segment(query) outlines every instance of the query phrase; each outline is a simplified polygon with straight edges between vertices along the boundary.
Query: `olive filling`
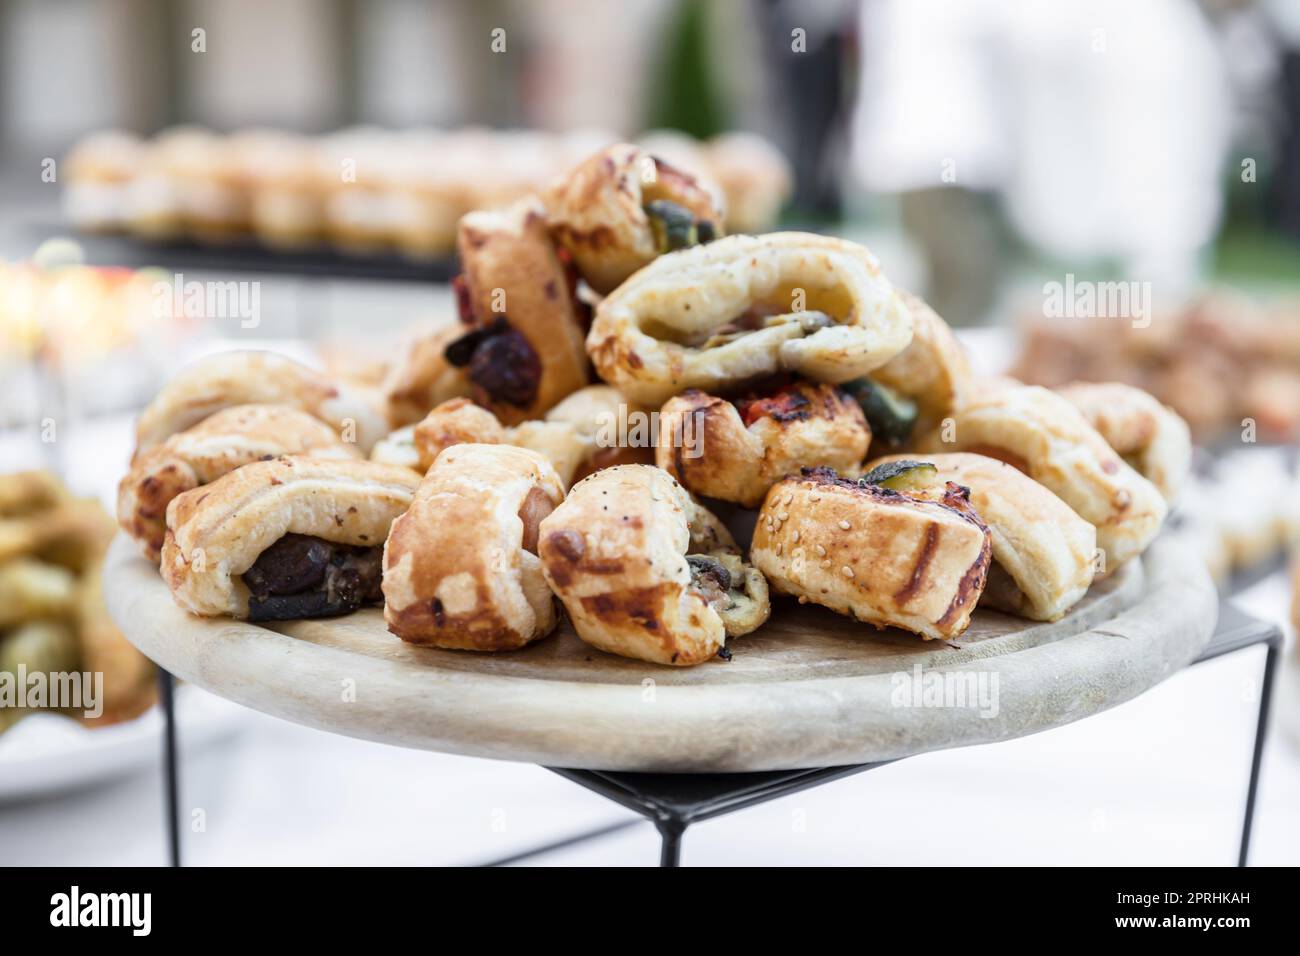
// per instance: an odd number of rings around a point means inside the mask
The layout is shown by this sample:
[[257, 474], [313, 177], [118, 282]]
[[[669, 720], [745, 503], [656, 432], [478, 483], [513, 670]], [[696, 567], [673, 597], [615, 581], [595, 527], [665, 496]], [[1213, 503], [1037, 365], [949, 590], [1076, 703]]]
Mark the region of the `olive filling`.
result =
[[243, 581], [250, 591], [248, 610], [251, 621], [273, 621], [334, 616], [352, 612], [364, 604], [382, 600], [382, 547], [356, 547], [334, 543], [316, 537], [290, 533], [281, 538], [265, 550], [243, 575]]
[[523, 407], [531, 405], [536, 397], [541, 379], [541, 363], [536, 351], [522, 334], [510, 326], [505, 316], [499, 316], [489, 325], [478, 327], [449, 343], [443, 353], [448, 363], [457, 367], [468, 367], [468, 378], [488, 400]]
[[699, 219], [686, 207], [668, 200], [649, 201], [643, 208], [647, 216], [660, 254], [671, 252], [710, 242], [717, 236], [714, 225], [710, 220]]
[[732, 575], [720, 561], [705, 555], [687, 555], [691, 576], [691, 586], [701, 595], [705, 602], [715, 607], [726, 607], [730, 602], [729, 592], [732, 586]]
[[916, 403], [891, 389], [867, 378], [863, 378], [841, 385], [861, 406], [872, 432], [873, 441], [879, 441], [890, 447], [898, 447], [908, 440], [915, 428], [918, 416], [918, 409]]
[[938, 473], [936, 467], [931, 463], [908, 460], [901, 460], [885, 463], [875, 467], [859, 479], [860, 483], [871, 484], [894, 491], [905, 492], [918, 492], [926, 490], [934, 484]]
[[698, 346], [702, 349], [710, 349], [731, 343], [751, 332], [793, 323], [798, 326], [803, 335], [809, 335], [835, 324], [834, 320], [826, 313], [812, 310], [774, 314], [764, 307], [755, 306], [736, 319], [710, 331]]

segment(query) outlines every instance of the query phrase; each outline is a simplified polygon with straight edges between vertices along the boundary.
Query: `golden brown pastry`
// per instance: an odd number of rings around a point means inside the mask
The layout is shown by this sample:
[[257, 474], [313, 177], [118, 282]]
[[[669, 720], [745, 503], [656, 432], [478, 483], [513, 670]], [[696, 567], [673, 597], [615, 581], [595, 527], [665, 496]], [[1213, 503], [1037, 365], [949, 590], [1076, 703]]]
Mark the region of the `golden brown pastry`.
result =
[[[597, 384], [578, 390], [546, 413], [545, 422], [551, 426], [566, 426], [580, 450], [580, 457], [572, 476], [565, 481], [567, 487], [597, 470], [621, 464], [652, 464], [654, 460], [654, 439], [650, 425], [652, 420], [646, 408], [630, 401], [617, 390], [607, 385]], [[549, 450], [548, 435], [521, 435], [529, 423], [517, 427], [513, 432], [516, 442], [543, 452], [555, 463], [559, 456]], [[566, 435], [562, 441], [567, 445], [570, 441]]]
[[474, 399], [509, 424], [537, 417], [589, 381], [589, 366], [584, 351], [582, 309], [565, 268], [548, 236], [545, 212], [538, 200], [529, 198], [501, 211], [469, 213], [460, 220], [458, 250], [463, 271], [457, 282], [462, 318], [472, 327], [445, 348], [445, 357], [452, 365], [465, 368]]
[[[1086, 594], [1094, 575], [1096, 530], [1049, 490], [1006, 463], [972, 453], [928, 454], [922, 459], [927, 465], [909, 472], [913, 489], [941, 498], [950, 483], [970, 490], [970, 503], [991, 533], [993, 565], [980, 603], [1034, 620], [1055, 621]], [[894, 456], [873, 461], [869, 468], [906, 461], [906, 456]]]
[[418, 467], [421, 472], [427, 471], [442, 451], [451, 446], [464, 443], [495, 444], [506, 443], [507, 431], [492, 412], [466, 398], [455, 398], [435, 406], [414, 428], [412, 436], [419, 458]]
[[455, 324], [419, 338], [410, 344], [401, 359], [389, 371], [380, 389], [388, 419], [394, 427], [415, 424], [434, 407], [444, 401], [469, 394], [470, 385], [466, 370], [449, 363], [444, 355], [447, 346], [464, 335], [467, 330], [463, 325]]
[[918, 442], [919, 452], [972, 452], [1008, 462], [1056, 494], [1079, 515], [1096, 527], [1100, 555], [1099, 573], [1106, 573], [1142, 552], [1159, 532], [1168, 508], [1157, 489], [1121, 459], [1068, 400], [1042, 387], [1001, 384], [978, 389], [975, 396], [950, 416], [951, 427], [944, 426]]
[[868, 250], [848, 241], [802, 233], [776, 233], [759, 237], [735, 236], [660, 257], [599, 303], [586, 345], [601, 378], [638, 402], [658, 404], [690, 387], [721, 394], [777, 372], [792, 372], [817, 381], [842, 383], [867, 375], [904, 350], [911, 340], [912, 316]]
[[837, 386], [799, 381], [763, 394], [732, 402], [693, 389], [668, 401], [661, 411], [655, 462], [693, 493], [732, 502], [751, 508], [759, 506], [770, 487], [788, 474], [797, 473], [801, 466], [827, 466], [847, 477], [856, 477], [871, 440], [870, 430], [858, 404]]
[[513, 650], [548, 634], [556, 626], [556, 610], [537, 555], [538, 525], [565, 496], [558, 476], [543, 456], [530, 450], [503, 445], [460, 444], [441, 453], [421, 483], [409, 510], [395, 521], [384, 552], [383, 588], [388, 629], [410, 643], [457, 649], [485, 651]]
[[556, 241], [570, 253], [582, 277], [599, 293], [607, 294], [662, 253], [722, 236], [722, 215], [708, 191], [689, 174], [654, 157], [636, 145], [618, 143], [591, 156], [550, 188], [545, 199]]
[[112, 622], [104, 602], [102, 590], [102, 567], [97, 565], [89, 570], [78, 582], [76, 597], [76, 623], [82, 670], [103, 674], [103, 714], [94, 721], [98, 724], [107, 724], [134, 718], [147, 709], [155, 698], [154, 667], [151, 661], [133, 647]]
[[137, 456], [119, 485], [117, 512], [119, 526], [139, 543], [146, 558], [158, 562], [166, 528], [166, 507], [175, 496], [211, 482], [241, 466], [270, 457], [294, 455], [331, 459], [354, 459], [360, 456], [357, 446], [344, 444], [329, 425], [294, 407], [277, 405], [238, 405], [219, 411], [190, 429], [171, 435], [166, 441]]
[[19, 556], [30, 556], [80, 572], [103, 552], [113, 533], [113, 525], [98, 500], [66, 498], [57, 505], [18, 516], [0, 518], [0, 562]]
[[68, 497], [68, 492], [52, 472], [41, 470], [29, 470], [0, 475], [0, 517], [13, 517], [52, 507]]
[[773, 485], [760, 511], [751, 549], [751, 559], [777, 592], [793, 595], [880, 628], [898, 627], [929, 639], [948, 639], [962, 634], [985, 587], [992, 547], [989, 531], [971, 506], [965, 490], [949, 484], [939, 500], [838, 477], [828, 469], [812, 469]]
[[381, 549], [394, 519], [409, 507], [420, 477], [407, 468], [364, 461], [329, 460], [289, 456], [245, 465], [200, 488], [181, 494], [170, 503], [160, 569], [178, 604], [193, 613], [208, 616], [224, 615], [258, 621], [327, 616], [348, 612], [380, 597]]
[[65, 568], [24, 557], [0, 563], [0, 629], [11, 627], [25, 621], [42, 617], [59, 617], [67, 615], [72, 609], [75, 596], [75, 579], [73, 574]]
[[1192, 447], [1189, 427], [1177, 414], [1143, 390], [1120, 383], [1074, 383], [1055, 389], [1081, 412], [1086, 419], [1121, 457], [1156, 486], [1167, 502], [1173, 501], [1191, 469]]
[[599, 471], [575, 485], [563, 503], [541, 523], [539, 549], [547, 582], [565, 605], [579, 638], [605, 651], [655, 663], [680, 666], [695, 665], [716, 655], [727, 640], [753, 631], [766, 620], [770, 611], [767, 586], [761, 574], [742, 560], [727, 529], [664, 471], [648, 465], [623, 465]]
[[208, 356], [182, 370], [163, 387], [141, 415], [137, 425], [137, 456], [223, 409], [234, 405], [257, 404], [287, 405], [306, 412], [332, 426], [346, 442], [356, 443], [364, 454], [389, 430], [384, 419], [357, 390], [336, 384], [319, 373], [288, 358], [266, 351], [238, 350]]

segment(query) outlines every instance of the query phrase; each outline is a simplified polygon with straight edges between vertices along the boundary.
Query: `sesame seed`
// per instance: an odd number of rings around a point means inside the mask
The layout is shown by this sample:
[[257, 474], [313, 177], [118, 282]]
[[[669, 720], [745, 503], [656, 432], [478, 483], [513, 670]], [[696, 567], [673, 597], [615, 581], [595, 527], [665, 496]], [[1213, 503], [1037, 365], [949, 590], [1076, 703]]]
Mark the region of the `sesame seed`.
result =
[[792, 535], [792, 540], [795, 544], [799, 541], [800, 533], [796, 528]]
[[781, 512], [777, 514], [777, 519], [781, 522], [787, 521], [789, 516], [787, 512]]
[[819, 502], [821, 499], [819, 495], [810, 495], [809, 500], [814, 503]]
[[850, 566], [844, 565], [841, 569], [843, 575], [848, 578], [851, 578], [855, 575], [853, 570]]
[[815, 547], [819, 556], [825, 556], [827, 552], [824, 546], [819, 544]]
[[783, 547], [782, 543], [777, 543], [775, 547], [775, 552], [778, 556], [782, 553]]
[[850, 525], [847, 520], [841, 519], [838, 524], [842, 530], [850, 530]]

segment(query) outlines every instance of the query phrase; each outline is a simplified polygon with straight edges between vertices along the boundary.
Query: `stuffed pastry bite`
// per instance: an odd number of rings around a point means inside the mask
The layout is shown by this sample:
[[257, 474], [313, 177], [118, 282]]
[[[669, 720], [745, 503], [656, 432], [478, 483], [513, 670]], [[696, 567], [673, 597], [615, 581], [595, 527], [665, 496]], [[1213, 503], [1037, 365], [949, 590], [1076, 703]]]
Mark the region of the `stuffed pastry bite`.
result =
[[467, 329], [444, 349], [445, 360], [466, 372], [472, 397], [509, 425], [538, 416], [589, 381], [589, 365], [584, 351], [585, 307], [576, 297], [575, 280], [559, 256], [548, 235], [545, 211], [537, 199], [528, 197], [501, 211], [467, 213], [460, 222], [457, 247], [463, 271], [455, 283], [462, 320]]
[[828, 383], [842, 383], [866, 375], [904, 350], [911, 340], [913, 317], [868, 250], [843, 240], [801, 233], [776, 233], [759, 237], [735, 236], [659, 258], [632, 277], [598, 305], [586, 345], [601, 378], [635, 400], [656, 405], [691, 387], [717, 394], [738, 390], [766, 376], [785, 371]]
[[550, 463], [535, 451], [504, 445], [460, 444], [441, 453], [422, 481], [409, 510], [395, 521], [384, 552], [385, 619], [391, 632], [410, 643], [465, 650], [497, 651], [517, 649], [551, 632], [557, 621], [554, 599], [545, 581], [538, 554], [539, 523], [564, 499], [564, 488]]
[[948, 483], [940, 496], [932, 497], [867, 481], [841, 478], [829, 469], [809, 469], [772, 486], [759, 512], [750, 557], [776, 592], [792, 595], [880, 628], [895, 626], [929, 639], [951, 639], [963, 633], [985, 588], [993, 548], [989, 531], [971, 505], [966, 489]]
[[640, 147], [629, 144], [615, 144], [591, 156], [550, 188], [545, 197], [555, 241], [571, 255], [580, 274], [596, 292], [606, 295], [660, 254], [708, 242], [722, 234], [722, 215], [709, 191], [688, 173], [654, 157]]
[[470, 395], [470, 384], [466, 368], [448, 362], [445, 353], [447, 346], [464, 335], [467, 329], [461, 324], [454, 324], [417, 338], [406, 347], [400, 359], [391, 366], [379, 388], [387, 419], [395, 427], [412, 425], [419, 421], [436, 405], [453, 398]]
[[324, 375], [289, 358], [267, 351], [237, 350], [210, 355], [181, 370], [159, 392], [142, 413], [136, 425], [137, 456], [227, 407], [251, 404], [285, 405], [306, 412], [331, 426], [345, 442], [356, 443], [364, 454], [388, 432], [387, 422], [361, 390], [331, 381]]
[[970, 400], [954, 411], [946, 424], [918, 442], [918, 453], [968, 451], [1005, 461], [1052, 491], [1081, 517], [1096, 527], [1099, 550], [1099, 575], [1142, 553], [1159, 532], [1167, 512], [1167, 504], [1155, 486], [1124, 462], [1068, 400], [1044, 388], [999, 381], [981, 386]]
[[1077, 408], [1118, 455], [1155, 485], [1167, 502], [1173, 501], [1190, 471], [1192, 456], [1192, 445], [1189, 427], [1178, 414], [1141, 389], [1125, 384], [1113, 383], [1073, 383], [1054, 390]]
[[547, 583], [565, 605], [579, 638], [604, 651], [659, 664], [687, 667], [717, 656], [727, 640], [753, 631], [767, 619], [770, 609], [764, 576], [744, 561], [728, 531], [711, 512], [701, 506], [666, 472], [648, 465], [622, 465], [598, 471], [575, 485], [565, 500], [540, 526], [539, 551]]
[[951, 483], [969, 490], [969, 502], [991, 533], [993, 562], [980, 604], [1033, 620], [1056, 621], [1085, 595], [1093, 580], [1096, 557], [1096, 530], [1049, 490], [1007, 463], [980, 455], [965, 453], [929, 454], [919, 461], [897, 455], [872, 462], [865, 480], [906, 486], [910, 491], [941, 499]]
[[826, 466], [846, 477], [857, 477], [871, 440], [871, 433], [860, 406], [840, 388], [827, 384], [798, 381], [732, 401], [691, 390], [666, 402], [661, 412], [656, 451], [656, 465], [673, 475], [691, 493], [733, 502], [751, 508], [760, 506], [770, 486], [804, 466]]
[[328, 459], [355, 459], [360, 457], [358, 446], [345, 444], [330, 426], [304, 412], [288, 406], [266, 405], [240, 405], [222, 410], [137, 456], [118, 488], [117, 517], [120, 528], [137, 541], [146, 557], [158, 562], [166, 529], [166, 511], [171, 500], [180, 494], [209, 483], [243, 465], [271, 457], [295, 454]]
[[392, 522], [410, 506], [420, 476], [406, 468], [369, 462], [286, 456], [243, 466], [206, 485], [177, 496], [168, 507], [160, 570], [178, 605], [195, 614], [265, 621], [335, 616], [381, 600], [382, 549]]

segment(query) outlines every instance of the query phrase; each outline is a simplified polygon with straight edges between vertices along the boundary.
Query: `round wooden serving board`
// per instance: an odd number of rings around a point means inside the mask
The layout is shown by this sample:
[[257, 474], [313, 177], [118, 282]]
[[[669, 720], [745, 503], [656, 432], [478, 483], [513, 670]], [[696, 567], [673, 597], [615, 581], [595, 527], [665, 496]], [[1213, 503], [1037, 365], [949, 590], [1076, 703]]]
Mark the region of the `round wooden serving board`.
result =
[[1217, 592], [1193, 551], [1169, 536], [1093, 589], [1067, 618], [1040, 625], [982, 609], [955, 646], [862, 625], [814, 606], [776, 598], [771, 620], [756, 633], [728, 643], [735, 657], [681, 670], [610, 656], [579, 641], [568, 626], [522, 651], [492, 655], [412, 647], [388, 633], [378, 609], [329, 620], [294, 622], [267, 627], [226, 619], [198, 619], [177, 607], [156, 569], [120, 534], [106, 560], [105, 589], [113, 619], [140, 650], [181, 678], [257, 710], [322, 729], [396, 745], [569, 768], [670, 772], [722, 772], [788, 769], [869, 762], [1020, 736], [1080, 719], [1134, 697], [1194, 659], [1211, 635], [1217, 615]]

